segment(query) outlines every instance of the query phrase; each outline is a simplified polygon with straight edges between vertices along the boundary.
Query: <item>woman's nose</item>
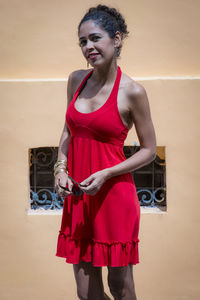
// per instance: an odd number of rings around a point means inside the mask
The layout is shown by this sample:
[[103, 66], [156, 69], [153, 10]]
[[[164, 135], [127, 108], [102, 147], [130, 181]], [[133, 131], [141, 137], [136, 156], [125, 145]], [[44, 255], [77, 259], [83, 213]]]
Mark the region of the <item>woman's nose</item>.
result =
[[93, 42], [89, 40], [88, 41], [86, 46], [88, 50], [89, 49], [93, 48]]

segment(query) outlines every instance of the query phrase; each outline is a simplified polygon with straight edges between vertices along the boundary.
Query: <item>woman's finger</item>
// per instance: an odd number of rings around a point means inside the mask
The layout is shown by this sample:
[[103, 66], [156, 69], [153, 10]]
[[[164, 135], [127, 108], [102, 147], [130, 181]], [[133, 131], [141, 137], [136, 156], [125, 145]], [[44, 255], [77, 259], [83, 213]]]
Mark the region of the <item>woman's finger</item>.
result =
[[68, 184], [68, 188], [70, 192], [72, 192], [73, 184], [73, 183], [69, 177], [68, 178], [67, 182]]
[[58, 195], [62, 197], [63, 197], [67, 196], [71, 194], [71, 192], [63, 189], [61, 188], [59, 188], [58, 191]]
[[64, 191], [67, 192], [71, 193], [73, 191], [69, 188], [70, 184], [70, 182], [69, 184], [67, 180], [66, 184], [62, 185], [61, 184], [59, 181], [59, 188]]
[[90, 195], [91, 193], [91, 195], [96, 193], [100, 189], [96, 184], [95, 182], [92, 182], [92, 184], [86, 187], [79, 186], [81, 187], [79, 188], [84, 191], [83, 192]]
[[63, 197], [67, 196], [71, 194], [71, 192], [68, 188], [68, 186], [66, 191], [65, 187], [66, 189], [65, 185], [67, 184], [63, 184], [62, 186], [60, 179], [61, 178], [58, 178], [58, 182], [56, 186], [56, 191], [59, 196]]
[[81, 182], [80, 185], [81, 186], [88, 186], [91, 182], [92, 181], [94, 180], [92, 175], [90, 176], [86, 179]]

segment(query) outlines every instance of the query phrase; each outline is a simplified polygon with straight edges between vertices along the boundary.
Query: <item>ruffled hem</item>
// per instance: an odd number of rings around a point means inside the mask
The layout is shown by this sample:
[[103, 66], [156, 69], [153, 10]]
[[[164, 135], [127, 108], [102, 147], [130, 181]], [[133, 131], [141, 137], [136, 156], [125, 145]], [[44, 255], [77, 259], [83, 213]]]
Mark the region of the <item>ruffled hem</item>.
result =
[[127, 266], [131, 264], [135, 265], [139, 263], [139, 256], [138, 245], [139, 239], [132, 241], [120, 242], [122, 241], [107, 242], [99, 241], [90, 238], [86, 239], [75, 239], [68, 235], [63, 232], [59, 231], [56, 256], [66, 258], [67, 263], [77, 264], [81, 261], [92, 262], [92, 266], [106, 266], [108, 265], [112, 267]]

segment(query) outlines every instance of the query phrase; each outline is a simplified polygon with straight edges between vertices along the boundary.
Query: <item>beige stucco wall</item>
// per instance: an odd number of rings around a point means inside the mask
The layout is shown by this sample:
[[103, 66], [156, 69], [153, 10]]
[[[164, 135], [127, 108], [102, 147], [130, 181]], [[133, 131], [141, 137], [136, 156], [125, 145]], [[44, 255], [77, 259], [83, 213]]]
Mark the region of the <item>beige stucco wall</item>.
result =
[[[29, 204], [29, 182], [28, 149], [32, 147], [47, 146], [57, 146], [63, 126], [66, 107], [66, 86], [68, 73], [78, 68], [85, 68], [86, 64], [77, 45], [75, 32], [77, 24], [87, 7], [97, 2], [91, 1], [78, 1], [74, 2], [62, 1], [7, 1], [1, 1], [0, 20], [1, 25], [0, 38], [2, 45], [0, 49], [0, 95], [1, 99], [0, 120], [1, 145], [0, 150], [1, 187], [0, 234], [1, 243], [0, 252], [0, 300], [77, 299], [72, 264], [66, 264], [64, 259], [55, 256], [58, 231], [60, 227], [61, 215], [28, 215], [27, 211]], [[199, 60], [198, 25], [197, 14], [199, 2], [195, 1], [120, 1], [105, 2], [118, 8], [123, 12], [133, 36], [126, 41], [119, 64], [123, 71], [144, 85], [148, 94], [158, 145], [166, 146], [167, 182], [167, 212], [162, 214], [141, 213], [140, 246], [140, 263], [134, 267], [134, 276], [138, 300], [196, 300], [200, 298], [199, 278], [200, 260], [198, 192], [200, 167], [198, 159], [200, 140], [199, 126], [200, 112], [199, 98], [200, 90], [200, 78], [172, 78], [176, 76], [199, 76]], [[64, 78], [56, 81], [13, 81], [22, 78]], [[129, 133], [126, 144], [130, 144], [138, 140], [134, 127]], [[147, 78], [138, 80], [136, 76], [165, 76], [173, 76], [164, 80]], [[104, 266], [103, 271], [105, 290], [109, 293], [107, 283], [107, 270]]]
[[173, 75], [199, 75], [200, 64], [199, 55], [200, 36], [199, 31], [199, 18], [200, 2], [196, 0], [171, 0], [167, 1], [161, 0], [109, 0], [105, 1], [83, 0], [70, 1], [66, 0], [34, 0], [6, 1], [0, 0], [1, 45], [0, 50], [1, 63], [0, 78], [21, 78], [66, 77], [68, 73], [77, 68], [86, 68], [86, 63], [78, 46], [77, 27], [83, 15], [89, 7], [99, 3], [105, 3], [120, 9], [126, 19], [130, 36], [125, 42], [120, 65], [130, 74], [137, 76]]

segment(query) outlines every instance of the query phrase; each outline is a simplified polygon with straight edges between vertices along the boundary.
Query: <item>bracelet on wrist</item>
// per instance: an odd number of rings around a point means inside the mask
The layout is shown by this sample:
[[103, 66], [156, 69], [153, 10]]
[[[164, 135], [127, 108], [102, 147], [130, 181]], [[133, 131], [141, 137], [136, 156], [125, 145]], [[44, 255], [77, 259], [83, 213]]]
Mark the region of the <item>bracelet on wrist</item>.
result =
[[55, 176], [59, 173], [63, 172], [67, 174], [68, 174], [68, 171], [64, 168], [60, 168], [54, 171], [54, 176]]
[[62, 165], [58, 165], [55, 169], [54, 167], [54, 172], [59, 169], [66, 169], [64, 170], [68, 171], [67, 167]]
[[67, 168], [67, 160], [63, 159], [64, 160], [58, 160], [54, 165], [54, 172], [55, 170], [58, 166], [63, 165]]

